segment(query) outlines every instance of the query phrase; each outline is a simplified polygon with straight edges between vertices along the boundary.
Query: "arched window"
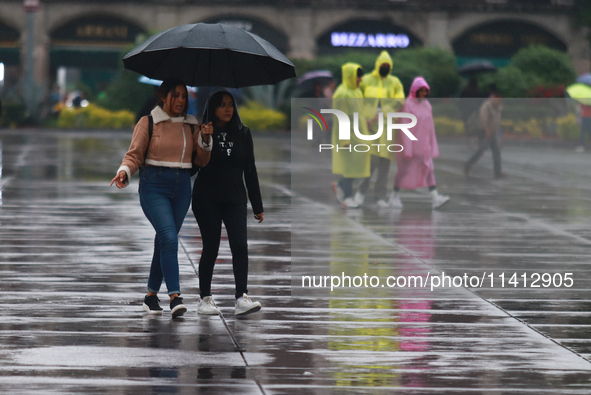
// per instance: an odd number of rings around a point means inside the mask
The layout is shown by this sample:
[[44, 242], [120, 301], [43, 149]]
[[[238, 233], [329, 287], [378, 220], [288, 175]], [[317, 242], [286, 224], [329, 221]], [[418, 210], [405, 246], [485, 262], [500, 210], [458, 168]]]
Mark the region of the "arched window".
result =
[[20, 62], [20, 35], [19, 31], [1, 22], [0, 23], [0, 61], [6, 65], [18, 65]]
[[279, 31], [265, 22], [248, 16], [238, 15], [225, 15], [223, 16], [219, 16], [205, 20], [206, 23], [217, 23], [229, 25], [237, 27], [252, 33], [264, 39], [276, 47], [280, 51], [283, 53], [289, 52], [289, 40], [287, 35]]
[[457, 57], [486, 58], [504, 58], [508, 59], [522, 48], [534, 44], [542, 44], [566, 52], [567, 46], [564, 42], [550, 32], [540, 27], [525, 21], [517, 20], [499, 20], [485, 23], [469, 29], [459, 37], [453, 41], [452, 47]]

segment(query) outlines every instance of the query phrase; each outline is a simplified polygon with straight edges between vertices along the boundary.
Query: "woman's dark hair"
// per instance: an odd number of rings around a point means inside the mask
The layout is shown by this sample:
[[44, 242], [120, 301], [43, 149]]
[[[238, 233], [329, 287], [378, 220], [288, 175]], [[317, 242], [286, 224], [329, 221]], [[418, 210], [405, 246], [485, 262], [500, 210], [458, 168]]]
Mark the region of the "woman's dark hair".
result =
[[[177, 86], [182, 85], [186, 90], [186, 85], [181, 79], [175, 78], [168, 78], [163, 81], [158, 90], [158, 101], [157, 105], [162, 108], [164, 103], [162, 99], [167, 97], [169, 93], [175, 91]], [[181, 115], [186, 117], [188, 109], [189, 102], [188, 97]]]
[[226, 126], [228, 126], [234, 129], [240, 129], [242, 125], [239, 116], [237, 108], [235, 99], [231, 93], [227, 91], [218, 91], [211, 96], [209, 100], [203, 116], [203, 123], [215, 122], [217, 118], [215, 114], [216, 109], [222, 104], [223, 99], [224, 95], [228, 95], [232, 99], [234, 106], [234, 111], [232, 117]]

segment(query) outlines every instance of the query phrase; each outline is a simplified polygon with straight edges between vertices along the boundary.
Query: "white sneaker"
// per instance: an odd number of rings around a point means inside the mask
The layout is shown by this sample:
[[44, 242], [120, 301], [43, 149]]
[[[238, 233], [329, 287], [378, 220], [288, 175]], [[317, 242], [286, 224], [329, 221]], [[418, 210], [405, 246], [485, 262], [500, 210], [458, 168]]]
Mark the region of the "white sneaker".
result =
[[436, 194], [438, 195], [433, 195], [432, 202], [432, 209], [435, 210], [439, 208], [450, 200], [449, 196]]
[[235, 315], [244, 315], [254, 313], [261, 310], [261, 306], [260, 302], [253, 302], [245, 292], [242, 297], [238, 298], [235, 303]]
[[197, 310], [198, 314], [205, 315], [219, 315], [220, 313], [219, 309], [218, 309], [213, 300], [212, 296], [206, 296], [200, 300]]
[[344, 191], [340, 188], [336, 182], [333, 182], [332, 187], [336, 197], [337, 201], [341, 204], [343, 204], [344, 198]]
[[344, 200], [342, 204], [344, 206], [342, 207], [351, 208], [357, 208], [360, 206], [355, 202], [354, 198], [349, 197]]
[[584, 146], [577, 146], [575, 150], [576, 153], [581, 153], [585, 152], [585, 150]]
[[357, 191], [354, 197], [355, 204], [356, 202], [358, 206], [364, 205], [363, 204], [365, 199], [365, 195], [358, 191]]
[[379, 199], [376, 204], [378, 208], [385, 208], [389, 207], [389, 205], [387, 201], [383, 199]]
[[399, 209], [403, 208], [403, 205], [401, 201], [398, 193], [392, 193], [389, 199], [388, 204], [389, 207]]

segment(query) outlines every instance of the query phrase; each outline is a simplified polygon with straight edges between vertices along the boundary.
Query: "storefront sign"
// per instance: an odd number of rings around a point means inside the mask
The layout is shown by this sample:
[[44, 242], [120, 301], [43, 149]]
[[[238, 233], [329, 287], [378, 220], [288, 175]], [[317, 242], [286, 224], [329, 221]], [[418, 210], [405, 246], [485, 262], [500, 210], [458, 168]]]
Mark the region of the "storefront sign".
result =
[[364, 47], [387, 48], [405, 48], [409, 46], [410, 40], [406, 34], [385, 34], [381, 33], [373, 34], [348, 32], [333, 32], [331, 35], [331, 43], [333, 47], [355, 47], [359, 48]]
[[367, 49], [402, 49], [411, 47], [421, 45], [421, 41], [408, 30], [401, 26], [393, 25], [389, 20], [353, 20], [333, 27], [326, 33], [320, 36], [317, 41], [318, 52], [323, 54], [334, 53], [350, 48]]
[[512, 20], [492, 22], [478, 26], [469, 30], [453, 42], [454, 53], [459, 56], [509, 58], [522, 48], [534, 44], [540, 44], [566, 52], [567, 47], [560, 39], [547, 30], [523, 21]]
[[141, 28], [126, 21], [109, 16], [95, 16], [91, 17], [83, 17], [75, 20], [55, 30], [51, 35], [52, 42], [62, 44], [107, 44], [105, 43], [122, 45], [135, 42], [136, 35], [145, 32]]

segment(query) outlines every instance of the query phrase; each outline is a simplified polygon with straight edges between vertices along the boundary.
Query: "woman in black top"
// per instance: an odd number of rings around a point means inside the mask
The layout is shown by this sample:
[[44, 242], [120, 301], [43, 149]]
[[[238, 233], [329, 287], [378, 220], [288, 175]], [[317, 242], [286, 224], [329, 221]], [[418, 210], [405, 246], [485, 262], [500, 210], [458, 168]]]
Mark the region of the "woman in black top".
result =
[[247, 195], [244, 183], [258, 223], [263, 222], [263, 207], [255, 163], [252, 137], [249, 129], [242, 125], [233, 97], [229, 92], [221, 90], [213, 94], [206, 105], [203, 118], [203, 124], [213, 124], [214, 127], [211, 158], [208, 164], [200, 170], [195, 181], [193, 191], [192, 209], [199, 226], [203, 243], [203, 248], [199, 266], [200, 294], [201, 298], [198, 308], [198, 314], [216, 315], [220, 313], [211, 296], [211, 284], [214, 266], [218, 253], [221, 236], [222, 221], [226, 228], [231, 251], [236, 288], [235, 314], [240, 315], [252, 313], [261, 310], [261, 303], [250, 300], [247, 288], [248, 266], [247, 235]]

